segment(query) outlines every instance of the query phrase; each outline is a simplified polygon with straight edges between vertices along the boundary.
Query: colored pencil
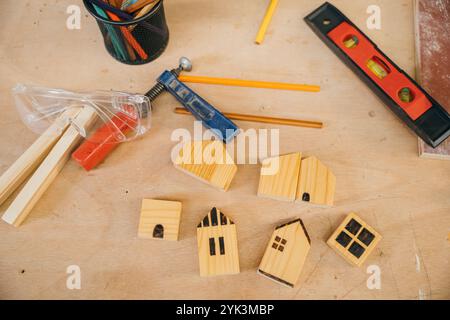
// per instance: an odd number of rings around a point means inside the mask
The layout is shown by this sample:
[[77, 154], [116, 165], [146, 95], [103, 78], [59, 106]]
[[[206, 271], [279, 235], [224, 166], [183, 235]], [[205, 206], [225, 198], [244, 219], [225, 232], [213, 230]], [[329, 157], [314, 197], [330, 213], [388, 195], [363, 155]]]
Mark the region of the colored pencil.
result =
[[[114, 48], [115, 49], [117, 54], [122, 58], [120, 59], [126, 60], [126, 54], [120, 40], [120, 38], [117, 34], [115, 29], [110, 25], [104, 25], [107, 30]], [[93, 4], [93, 6], [96, 11], [100, 16], [104, 18], [108, 18], [108, 15], [100, 8], [97, 5]]]
[[179, 80], [183, 82], [196, 83], [208, 84], [221, 85], [234, 86], [249, 87], [270, 89], [291, 90], [303, 91], [314, 92], [320, 92], [320, 86], [314, 85], [299, 84], [295, 84], [276, 82], [269, 82], [259, 81], [245, 80], [224, 78], [220, 78], [200, 76], [180, 75]]
[[[120, 29], [123, 34], [125, 38], [128, 42], [143, 60], [146, 60], [148, 57], [147, 53], [145, 52], [130, 32], [126, 27], [121, 26]], [[116, 21], [121, 21], [119, 17], [113, 13], [107, 11], [107, 13], [111, 20]]]
[[261, 44], [263, 41], [268, 27], [270, 23], [275, 10], [278, 3], [278, 0], [270, 0], [270, 3], [268, 7], [265, 15], [258, 32], [255, 41], [257, 44]]
[[[323, 123], [318, 121], [313, 121], [292, 119], [258, 116], [254, 115], [250, 115], [235, 113], [230, 113], [222, 112], [225, 116], [232, 120], [238, 120], [254, 122], [264, 123], [285, 125], [303, 127], [311, 128], [315, 128], [319, 129], [323, 127]], [[189, 111], [184, 108], [177, 108], [173, 111], [178, 114], [191, 115]]]
[[129, 13], [135, 12], [136, 11], [154, 2], [159, 1], [157, 0], [139, 0], [134, 3], [130, 5], [125, 7], [124, 10]]

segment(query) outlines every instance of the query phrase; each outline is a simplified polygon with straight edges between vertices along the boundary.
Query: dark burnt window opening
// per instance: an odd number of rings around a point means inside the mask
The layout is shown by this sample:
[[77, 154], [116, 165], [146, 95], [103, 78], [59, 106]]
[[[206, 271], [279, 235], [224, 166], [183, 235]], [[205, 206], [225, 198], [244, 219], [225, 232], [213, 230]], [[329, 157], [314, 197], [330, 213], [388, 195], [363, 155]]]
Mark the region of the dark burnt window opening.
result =
[[278, 236], [276, 236], [274, 241], [272, 245], [273, 250], [274, 249], [278, 249], [281, 253], [282, 252], [284, 251], [284, 247], [287, 243], [287, 240], [282, 238]]
[[225, 253], [225, 248], [224, 239], [223, 237], [219, 237], [219, 241], [220, 255], [224, 255]]
[[164, 236], [164, 228], [161, 224], [157, 224], [154, 228], [153, 233], [153, 237], [156, 238], [161, 238], [161, 240]]
[[216, 254], [215, 246], [215, 242], [214, 238], [209, 238], [209, 244], [210, 256], [215, 256]]
[[[215, 256], [216, 254], [216, 243], [215, 238], [209, 238], [209, 246], [210, 256]], [[219, 245], [219, 249], [220, 255], [225, 255], [225, 246], [224, 237], [219, 237], [218, 240]]]
[[310, 200], [310, 194], [305, 192], [306, 193], [303, 193], [302, 197], [302, 201], [309, 202]]
[[351, 219], [349, 223], [347, 224], [345, 228], [352, 234], [355, 235], [357, 235], [362, 226], [361, 225], [361, 224], [354, 219]]

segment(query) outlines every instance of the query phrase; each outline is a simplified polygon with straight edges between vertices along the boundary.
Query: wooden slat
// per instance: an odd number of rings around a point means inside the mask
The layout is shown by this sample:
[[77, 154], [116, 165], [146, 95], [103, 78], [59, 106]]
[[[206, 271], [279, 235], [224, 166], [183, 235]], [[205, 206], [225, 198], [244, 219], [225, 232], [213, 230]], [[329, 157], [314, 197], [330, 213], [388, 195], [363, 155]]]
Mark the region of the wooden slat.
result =
[[[415, 7], [416, 53], [416, 73], [417, 79], [421, 86], [426, 90], [450, 113], [450, 102], [448, 98], [450, 90], [450, 70], [448, 61], [450, 49], [450, 0], [438, 0], [434, 1], [424, 0], [415, 0], [414, 9]], [[450, 139], [448, 139], [435, 149], [431, 147], [419, 139], [419, 154], [421, 157], [445, 160], [450, 160]]]
[[65, 131], [68, 125], [68, 119], [76, 116], [80, 109], [71, 109], [66, 111], [32, 144], [2, 175], [0, 178], [0, 205], [15, 191], [36, 168], [42, 161]]
[[[76, 128], [70, 125], [59, 140], [51, 150], [43, 161], [6, 211], [2, 218], [4, 221], [17, 227], [23, 222], [37, 202], [62, 169], [64, 165], [70, 157], [70, 154], [81, 138]], [[96, 113], [91, 107], [84, 107], [73, 120], [74, 125], [79, 128], [86, 128], [91, 125], [95, 118]]]

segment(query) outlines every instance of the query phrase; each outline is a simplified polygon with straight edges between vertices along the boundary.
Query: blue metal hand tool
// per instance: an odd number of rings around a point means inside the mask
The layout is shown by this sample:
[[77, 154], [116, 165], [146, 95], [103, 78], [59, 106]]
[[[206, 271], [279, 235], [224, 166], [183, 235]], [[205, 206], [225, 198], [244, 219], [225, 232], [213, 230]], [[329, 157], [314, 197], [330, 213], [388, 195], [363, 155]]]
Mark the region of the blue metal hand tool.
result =
[[165, 90], [172, 94], [182, 105], [194, 115], [197, 120], [202, 121], [203, 125], [212, 131], [215, 135], [226, 143], [230, 142], [239, 132], [239, 128], [229, 119], [216, 109], [209, 103], [188, 87], [177, 78], [182, 71], [189, 71], [193, 68], [191, 62], [186, 58], [181, 58], [180, 61], [179, 67], [170, 71], [164, 71], [157, 80], [158, 83], [145, 94], [152, 101]]

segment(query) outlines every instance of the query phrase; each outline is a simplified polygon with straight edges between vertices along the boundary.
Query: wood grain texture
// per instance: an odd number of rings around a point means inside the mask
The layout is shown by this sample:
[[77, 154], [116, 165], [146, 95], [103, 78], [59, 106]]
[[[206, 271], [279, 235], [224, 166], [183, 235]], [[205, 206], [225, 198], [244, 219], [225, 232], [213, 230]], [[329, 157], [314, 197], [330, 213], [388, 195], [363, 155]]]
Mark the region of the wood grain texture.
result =
[[182, 203], [177, 201], [169, 201], [150, 199], [143, 199], [141, 208], [140, 219], [138, 229], [138, 238], [178, 241], [180, 226], [181, 217]]
[[203, 140], [205, 141], [197, 141], [187, 142], [182, 148], [179, 153], [179, 155], [174, 164], [176, 168], [190, 175], [223, 191], [227, 191], [237, 171], [237, 167], [228, 153], [224, 144], [218, 141]]
[[261, 171], [259, 181], [258, 192], [258, 196], [270, 198], [278, 200], [291, 201], [295, 200], [301, 161], [301, 153], [294, 153], [266, 159], [262, 161]]
[[66, 111], [43, 133], [38, 138], [0, 177], [0, 205], [29, 177], [47, 155], [65, 131], [70, 123], [66, 120], [69, 118], [75, 117], [80, 110], [75, 108]]
[[320, 160], [313, 156], [301, 160], [301, 164], [300, 175], [298, 183], [296, 199], [298, 201], [304, 201], [312, 204], [324, 206], [332, 206], [334, 202], [334, 198], [336, 185], [336, 177]]
[[[70, 155], [82, 138], [74, 126], [70, 125], [39, 166], [8, 208], [2, 217], [4, 221], [16, 227], [20, 226], [25, 219], [61, 170], [70, 157]], [[95, 111], [89, 107], [84, 107], [72, 121], [77, 128], [88, 130], [89, 126], [92, 125], [96, 117]]]
[[308, 254], [311, 247], [309, 236], [304, 228], [303, 223], [299, 218], [286, 224], [278, 226], [273, 233], [268, 244], [265, 252], [258, 269], [258, 273], [284, 285], [291, 287], [295, 286], [301, 273]]
[[[170, 139], [174, 130], [180, 128], [193, 132], [193, 118], [174, 114], [171, 109], [179, 103], [167, 93], [153, 103], [152, 128], [143, 138], [119, 145], [105, 164], [88, 174], [74, 162], [69, 161], [19, 230], [0, 222], [0, 298], [7, 299], [394, 299], [450, 299], [450, 272], [448, 266], [450, 211], [450, 162], [421, 159], [417, 156], [417, 139], [317, 37], [303, 21], [303, 17], [322, 4], [323, 0], [281, 0], [264, 46], [256, 46], [253, 42], [264, 8], [259, 1], [178, 0], [164, 2], [171, 42], [161, 57], [146, 66], [128, 66], [114, 61], [105, 49], [96, 21], [85, 11], [81, 0], [34, 0], [23, 6], [14, 1], [0, 1], [0, 11], [6, 19], [0, 31], [0, 104], [2, 133], [0, 137], [0, 169], [3, 173], [37, 137], [22, 124], [9, 91], [18, 81], [81, 91], [95, 89], [146, 92], [163, 70], [172, 68], [183, 54], [193, 61], [196, 74], [218, 74], [226, 78], [267, 79], [278, 82], [313, 83], [322, 86], [319, 93], [232, 88], [191, 84], [192, 88], [219, 109], [229, 112], [324, 121], [325, 128], [316, 130], [240, 122], [241, 129], [279, 129], [281, 155], [299, 151], [322, 160], [336, 175], [338, 184], [333, 207], [318, 209], [313, 206], [257, 198], [260, 164], [241, 165], [228, 192], [220, 192], [174, 169], [170, 156], [175, 143]], [[414, 72], [412, 0], [333, 0], [334, 4], [348, 16], [409, 74]], [[298, 217], [304, 221], [313, 243], [299, 280], [299, 288], [293, 290], [262, 278], [256, 272], [274, 227]], [[196, 225], [214, 205], [235, 220], [239, 239], [240, 273], [234, 276], [199, 278]], [[352, 210], [384, 236], [364, 265], [377, 264], [382, 272], [382, 290], [368, 290], [366, 267], [354, 268], [327, 246], [326, 239]], [[142, 198], [175, 199], [184, 203], [179, 242], [139, 240], [136, 235]], [[77, 3], [82, 9], [82, 30], [67, 30], [64, 26], [67, 6]], [[370, 30], [366, 28], [367, 6], [379, 4], [382, 14], [382, 30]], [[82, 290], [67, 290], [67, 266], [79, 264], [82, 274]], [[8, 205], [7, 201], [0, 209], [3, 214]], [[237, 12], [245, 15], [245, 19], [236, 16]]]
[[[418, 81], [425, 90], [429, 93], [450, 113], [450, 102], [449, 98], [450, 86], [450, 68], [444, 66], [450, 65], [450, 0], [414, 0], [415, 37], [416, 43], [416, 76]], [[419, 154], [423, 157], [444, 160], [450, 160], [450, 139], [445, 140], [441, 145], [436, 148], [430, 147], [419, 138]]]
[[[327, 244], [332, 248], [348, 262], [359, 267], [363, 264], [375, 248], [380, 240], [382, 239], [381, 235], [370, 226], [357, 215], [354, 213], [350, 213], [328, 239]], [[352, 245], [364, 252], [360, 253], [356, 253], [361, 256], [355, 256], [351, 251]], [[339, 243], [338, 238], [341, 235], [343, 243]], [[349, 224], [352, 220], [356, 226]], [[364, 239], [370, 239], [365, 244]], [[369, 237], [364, 237], [365, 233]], [[371, 233], [367, 233], [368, 230]]]
[[238, 244], [236, 226], [234, 222], [214, 207], [207, 216], [206, 215], [197, 227], [197, 238], [200, 276], [204, 277], [222, 275], [238, 274], [240, 272], [239, 259]]

